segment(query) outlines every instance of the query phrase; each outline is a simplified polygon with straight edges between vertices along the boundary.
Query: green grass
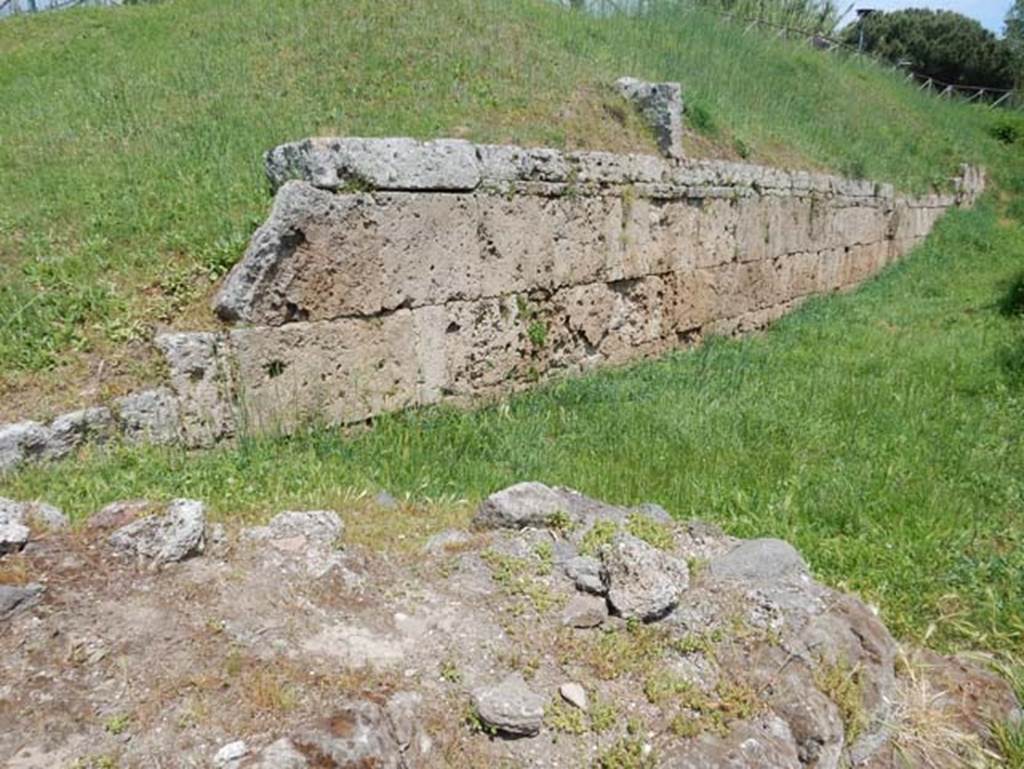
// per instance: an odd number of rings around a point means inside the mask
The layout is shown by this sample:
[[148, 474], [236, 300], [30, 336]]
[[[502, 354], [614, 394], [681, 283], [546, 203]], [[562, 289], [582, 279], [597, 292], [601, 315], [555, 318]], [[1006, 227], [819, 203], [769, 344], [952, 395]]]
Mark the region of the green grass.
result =
[[695, 154], [735, 153], [772, 163], [825, 168], [892, 181], [911, 191], [945, 182], [963, 159], [1000, 167], [1017, 151], [995, 138], [995, 113], [927, 96], [869, 62], [827, 55], [798, 44], [756, 34], [695, 11], [676, 11], [646, 20], [596, 19], [564, 11], [543, 0], [211, 0], [169, 1], [150, 6], [77, 10], [0, 22], [0, 416], [38, 415], [81, 401], [83, 389], [95, 401], [159, 376], [149, 339], [156, 326], [203, 327], [213, 322], [206, 305], [215, 282], [238, 257], [270, 202], [260, 166], [261, 152], [277, 143], [314, 134], [445, 136], [574, 147], [647, 148], [653, 146], [606, 86], [621, 74], [683, 81], [695, 133], [687, 142]]
[[977, 209], [948, 215], [924, 247], [855, 293], [812, 302], [762, 335], [740, 340], [713, 340], [701, 348], [623, 369], [554, 384], [474, 412], [437, 407], [380, 418], [369, 432], [315, 430], [286, 439], [258, 439], [200, 454], [164, 449], [98, 451], [73, 465], [31, 468], [0, 483], [0, 495], [46, 498], [80, 517], [118, 498], [190, 496], [207, 500], [222, 517], [344, 504], [350, 489], [383, 489], [420, 498], [477, 498], [525, 478], [569, 486], [617, 503], [658, 502], [678, 517], [711, 519], [739, 536], [780, 536], [802, 548], [819, 577], [876, 600], [895, 634], [945, 645], [1011, 651], [1024, 645], [1024, 317], [1006, 308], [1024, 272], [1024, 231], [990, 200]]

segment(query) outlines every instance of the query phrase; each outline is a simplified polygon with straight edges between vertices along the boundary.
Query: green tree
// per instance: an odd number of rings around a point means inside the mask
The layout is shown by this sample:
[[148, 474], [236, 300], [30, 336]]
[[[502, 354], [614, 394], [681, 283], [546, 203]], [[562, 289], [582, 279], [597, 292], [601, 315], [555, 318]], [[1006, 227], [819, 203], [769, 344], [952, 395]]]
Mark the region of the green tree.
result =
[[[847, 43], [856, 45], [863, 25], [865, 49], [894, 63], [904, 63], [916, 72], [948, 83], [996, 88], [1009, 88], [1013, 86], [1015, 70], [1013, 52], [1009, 43], [996, 37], [978, 22], [955, 12], [920, 9], [873, 14], [859, 23], [851, 25], [843, 32]], [[1016, 0], [1019, 7], [1023, 0]]]
[[1024, 0], [1016, 0], [1005, 18], [1004, 37], [1013, 57], [1013, 66], [1017, 88], [1024, 86]]

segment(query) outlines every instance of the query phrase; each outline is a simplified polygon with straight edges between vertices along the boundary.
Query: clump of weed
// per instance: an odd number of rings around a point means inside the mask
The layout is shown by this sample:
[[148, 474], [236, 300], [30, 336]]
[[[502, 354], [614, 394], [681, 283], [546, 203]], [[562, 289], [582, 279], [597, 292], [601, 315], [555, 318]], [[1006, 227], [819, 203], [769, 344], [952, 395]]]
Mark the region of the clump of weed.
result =
[[612, 540], [619, 530], [617, 524], [612, 521], [601, 520], [594, 523], [590, 529], [584, 534], [578, 551], [583, 555], [596, 556], [604, 546], [610, 544]]
[[524, 651], [523, 647], [520, 646], [509, 651], [498, 653], [498, 659], [503, 667], [520, 672], [525, 680], [532, 680], [535, 676], [541, 665], [541, 658], [536, 653], [531, 654]]
[[655, 626], [629, 622], [625, 630], [605, 631], [596, 636], [592, 635], [583, 636], [567, 632], [560, 638], [558, 652], [562, 665], [583, 665], [589, 668], [598, 679], [605, 680], [615, 680], [626, 674], [648, 675], [657, 668], [670, 646], [668, 634]]
[[595, 765], [598, 769], [653, 769], [658, 765], [656, 755], [650, 747], [644, 743], [639, 734], [641, 728], [639, 724], [631, 721], [627, 728], [628, 734], [614, 743], [597, 758]]
[[[560, 596], [551, 591], [547, 585], [535, 578], [533, 569], [527, 560], [499, 553], [493, 550], [486, 550], [481, 557], [490, 566], [492, 579], [511, 597], [524, 599], [539, 613], [545, 613], [560, 604], [562, 600]], [[543, 570], [543, 562], [538, 569]]]
[[867, 725], [867, 716], [863, 704], [863, 690], [862, 671], [857, 667], [852, 666], [843, 659], [833, 664], [821, 664], [815, 673], [815, 682], [818, 688], [833, 701], [839, 710], [844, 726], [847, 743], [852, 743], [862, 734]]
[[649, 702], [654, 705], [661, 706], [691, 691], [694, 687], [690, 682], [672, 675], [657, 673], [646, 678], [643, 685], [643, 691]]
[[546, 522], [547, 527], [562, 534], [570, 533], [575, 527], [575, 523], [569, 514], [565, 511], [559, 510], [549, 517]]
[[485, 734], [492, 737], [497, 734], [496, 729], [484, 721], [473, 703], [468, 700], [464, 702], [463, 721], [471, 733], [476, 733]]
[[128, 714], [116, 714], [107, 719], [104, 725], [104, 730], [109, 733], [115, 736], [123, 734], [128, 728], [131, 722], [131, 716]]
[[1015, 278], [1011, 283], [1008, 290], [1000, 303], [1000, 310], [1001, 314], [1007, 317], [1024, 317], [1024, 272]]
[[690, 654], [702, 653], [714, 658], [716, 645], [723, 641], [725, 634], [721, 627], [704, 632], [698, 633], [690, 633], [675, 640], [672, 645], [675, 650], [682, 654]]
[[702, 691], [684, 681], [677, 681], [672, 685], [660, 684], [654, 691], [658, 696], [657, 704], [662, 707], [676, 706], [680, 710], [672, 720], [669, 728], [679, 737], [691, 737], [705, 732], [726, 735], [732, 722], [752, 718], [762, 707], [762, 702], [755, 689], [747, 683], [732, 679], [723, 679], [709, 692]]
[[999, 142], [1005, 145], [1013, 145], [1020, 141], [1024, 136], [1024, 123], [1014, 120], [1004, 119], [988, 127], [988, 133]]
[[439, 669], [439, 674], [442, 680], [454, 684], [459, 684], [462, 680], [462, 674], [456, 663], [451, 658], [447, 658], [441, 662]]
[[545, 713], [545, 724], [554, 731], [575, 735], [585, 734], [588, 730], [586, 717], [582, 710], [562, 701], [558, 700], [551, 705]]
[[1016, 724], [997, 723], [992, 726], [991, 731], [993, 745], [996, 751], [1003, 759], [1003, 765], [1010, 767], [1024, 767], [1024, 722]]
[[708, 567], [709, 563], [708, 559], [695, 556], [689, 556], [686, 560], [689, 574], [691, 578], [695, 578], [701, 575]]
[[589, 713], [591, 730], [595, 733], [600, 734], [608, 731], [616, 726], [620, 718], [620, 714], [618, 709], [612, 700], [608, 700], [595, 696], [590, 704]]
[[550, 574], [552, 570], [554, 562], [554, 549], [553, 544], [549, 541], [544, 541], [537, 544], [533, 550], [539, 562], [537, 573], [545, 575]]
[[70, 769], [118, 769], [121, 765], [119, 760], [114, 756], [110, 754], [103, 754], [79, 758], [71, 765]]
[[661, 550], [670, 550], [675, 543], [671, 530], [668, 526], [659, 523], [644, 515], [633, 513], [627, 519], [626, 529], [632, 535]]
[[700, 133], [710, 137], [718, 136], [719, 130], [717, 122], [710, 111], [703, 103], [697, 102], [691, 102], [687, 104], [686, 115], [691, 125]]
[[530, 323], [527, 332], [527, 336], [534, 348], [540, 349], [544, 347], [547, 341], [548, 333], [548, 324], [539, 320], [535, 320]]

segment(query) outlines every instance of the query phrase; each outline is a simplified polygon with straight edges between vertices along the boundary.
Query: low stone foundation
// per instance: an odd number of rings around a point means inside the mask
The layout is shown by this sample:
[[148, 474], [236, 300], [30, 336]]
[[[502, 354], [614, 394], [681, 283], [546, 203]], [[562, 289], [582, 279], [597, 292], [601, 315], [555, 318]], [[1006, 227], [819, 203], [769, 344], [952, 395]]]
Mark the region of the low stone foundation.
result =
[[287, 432], [308, 419], [334, 424], [358, 422], [381, 412], [510, 391], [548, 377], [653, 356], [695, 342], [708, 333], [732, 334], [763, 327], [809, 296], [853, 287], [917, 245], [949, 207], [972, 204], [984, 184], [980, 173], [966, 168], [956, 194], [913, 199], [897, 196], [888, 185], [739, 164], [487, 146], [458, 141], [316, 139], [277, 148], [267, 155], [268, 175], [278, 187], [273, 210], [216, 300], [216, 312], [239, 327], [218, 335], [176, 335], [163, 338], [185, 419], [185, 439], [192, 445], [205, 445], [241, 430]]

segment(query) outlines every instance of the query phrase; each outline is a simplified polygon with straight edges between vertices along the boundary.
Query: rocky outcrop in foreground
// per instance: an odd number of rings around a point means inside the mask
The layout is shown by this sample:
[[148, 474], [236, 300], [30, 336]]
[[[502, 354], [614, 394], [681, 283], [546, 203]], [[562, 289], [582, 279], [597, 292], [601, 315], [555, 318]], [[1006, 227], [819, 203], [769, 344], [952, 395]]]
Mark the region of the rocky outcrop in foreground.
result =
[[288, 511], [253, 529], [229, 530], [208, 523], [203, 503], [179, 499], [164, 507], [139, 500], [110, 505], [70, 535], [50, 528], [64, 517], [50, 507], [2, 501], [0, 526], [18, 535], [0, 564], [0, 724], [0, 751], [14, 767], [216, 767], [220, 769], [309, 769], [313, 767], [743, 767], [770, 769], [971, 765], [993, 754], [992, 725], [1021, 720], [1020, 707], [1007, 683], [974, 663], [899, 646], [870, 606], [815, 581], [800, 553], [781, 540], [736, 540], [700, 522], [678, 523], [657, 505], [618, 508], [565, 489], [524, 482], [490, 496], [464, 526], [408, 540], [411, 524], [421, 532], [424, 512], [388, 496], [353, 511]]

